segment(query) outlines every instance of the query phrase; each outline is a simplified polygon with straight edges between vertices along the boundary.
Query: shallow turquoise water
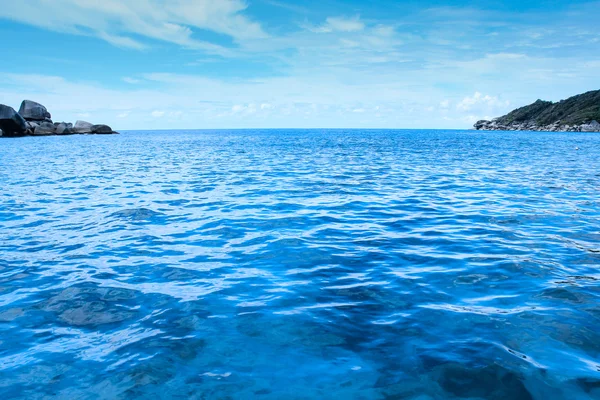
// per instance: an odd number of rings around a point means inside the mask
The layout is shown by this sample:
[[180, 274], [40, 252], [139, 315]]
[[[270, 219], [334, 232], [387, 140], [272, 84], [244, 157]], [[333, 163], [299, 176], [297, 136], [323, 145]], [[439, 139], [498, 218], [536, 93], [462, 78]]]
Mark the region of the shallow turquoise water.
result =
[[0, 140], [0, 398], [38, 398], [355, 399], [600, 399], [600, 134], [413, 131], [164, 131], [160, 132], [127, 132], [118, 136], [71, 136]]

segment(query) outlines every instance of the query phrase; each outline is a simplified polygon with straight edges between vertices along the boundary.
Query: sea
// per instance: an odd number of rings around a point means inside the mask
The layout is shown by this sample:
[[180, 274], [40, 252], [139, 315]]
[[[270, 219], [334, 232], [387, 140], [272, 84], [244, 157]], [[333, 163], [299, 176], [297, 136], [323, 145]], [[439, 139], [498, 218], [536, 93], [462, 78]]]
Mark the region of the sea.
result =
[[5, 399], [541, 399], [600, 399], [600, 133], [495, 132], [426, 130], [193, 130], [187, 131], [129, 131], [116, 135], [32, 137], [0, 140], [0, 398]]

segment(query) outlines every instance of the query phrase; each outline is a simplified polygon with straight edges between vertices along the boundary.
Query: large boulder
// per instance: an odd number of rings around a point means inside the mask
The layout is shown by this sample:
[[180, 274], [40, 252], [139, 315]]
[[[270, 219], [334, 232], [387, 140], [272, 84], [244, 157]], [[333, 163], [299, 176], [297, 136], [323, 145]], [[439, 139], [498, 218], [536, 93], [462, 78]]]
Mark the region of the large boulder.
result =
[[600, 132], [600, 123], [594, 120], [588, 124], [581, 125], [581, 131], [584, 132]]
[[85, 121], [77, 120], [75, 124], [72, 129], [74, 133], [92, 133], [92, 130], [93, 124], [90, 123]]
[[23, 136], [27, 134], [27, 127], [26, 122], [21, 115], [20, 115], [11, 107], [4, 105], [0, 104], [0, 128], [3, 132], [3, 136]]
[[26, 121], [26, 125], [28, 129], [32, 130], [32, 131], [42, 123], [44, 121]]
[[73, 132], [72, 127], [73, 129], [73, 125], [74, 124], [70, 123], [60, 122], [62, 123], [55, 124], [56, 130], [56, 134], [61, 135], [72, 134]]
[[26, 121], [27, 130], [27, 134], [29, 135], [33, 135], [35, 130], [43, 121]]
[[99, 125], [94, 125], [91, 127], [92, 133], [99, 134], [112, 134], [113, 132], [112, 128], [106, 125], [102, 124], [97, 124]]
[[36, 127], [33, 133], [36, 136], [54, 135], [56, 131], [56, 128], [53, 123], [47, 122], [42, 122], [41, 124]]
[[484, 120], [479, 120], [474, 124], [474, 128], [477, 130], [480, 130], [486, 127], [490, 124], [490, 121]]
[[32, 121], [51, 121], [51, 114], [47, 111], [46, 107], [36, 102], [29, 100], [24, 100], [21, 104], [19, 111], [19, 113], [25, 120]]

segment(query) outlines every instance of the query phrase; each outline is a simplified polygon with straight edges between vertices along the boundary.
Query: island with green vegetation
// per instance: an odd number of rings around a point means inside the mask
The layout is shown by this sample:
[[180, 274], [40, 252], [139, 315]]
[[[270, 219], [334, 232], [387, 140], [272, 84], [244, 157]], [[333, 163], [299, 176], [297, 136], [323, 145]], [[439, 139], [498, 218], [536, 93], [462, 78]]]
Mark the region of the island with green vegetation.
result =
[[480, 120], [474, 126], [476, 130], [524, 131], [582, 132], [600, 132], [600, 90], [595, 90], [571, 97], [556, 103], [548, 101], [538, 100], [532, 104], [517, 109], [504, 116], [491, 120]]

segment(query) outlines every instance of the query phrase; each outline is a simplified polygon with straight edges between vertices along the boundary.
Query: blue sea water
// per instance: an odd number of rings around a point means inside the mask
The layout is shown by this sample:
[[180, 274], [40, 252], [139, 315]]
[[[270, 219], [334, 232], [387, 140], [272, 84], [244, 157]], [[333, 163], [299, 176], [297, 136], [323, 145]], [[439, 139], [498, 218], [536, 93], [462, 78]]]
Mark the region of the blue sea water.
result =
[[0, 140], [0, 398], [125, 399], [133, 398], [262, 399], [600, 399], [600, 135], [579, 133], [440, 131], [250, 130], [126, 132], [118, 136], [75, 136]]

